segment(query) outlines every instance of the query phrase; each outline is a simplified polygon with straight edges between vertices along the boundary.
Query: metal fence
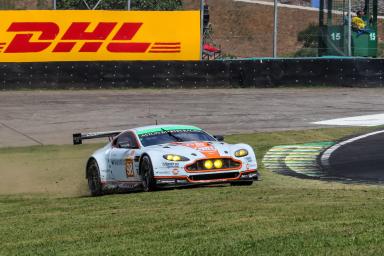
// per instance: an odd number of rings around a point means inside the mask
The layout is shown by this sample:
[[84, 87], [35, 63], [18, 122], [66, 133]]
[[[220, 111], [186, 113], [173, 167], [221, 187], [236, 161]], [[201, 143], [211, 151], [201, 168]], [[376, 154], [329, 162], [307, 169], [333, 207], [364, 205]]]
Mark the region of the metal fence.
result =
[[[204, 30], [205, 46], [220, 53], [212, 57], [229, 58], [269, 57], [316, 57], [320, 55], [333, 55], [346, 56], [353, 55], [354, 42], [349, 42], [350, 34], [352, 29], [349, 23], [358, 10], [364, 9], [361, 0], [332, 0], [333, 8], [330, 14], [327, 8], [330, 0], [278, 0], [277, 8], [274, 8], [274, 0], [205, 0], [209, 7], [209, 21]], [[0, 9], [112, 9], [110, 3], [117, 1], [121, 10], [130, 10], [143, 9], [141, 4], [146, 0], [16, 0], [0, 0]], [[377, 56], [384, 57], [384, 0], [378, 0], [378, 10], [377, 31], [378, 45]], [[181, 5], [177, 9], [199, 9], [201, 0], [180, 0]], [[333, 33], [332, 29], [323, 30], [320, 15], [324, 15], [323, 25], [328, 25], [331, 17], [333, 29], [338, 30]], [[324, 5], [324, 13], [318, 12], [322, 1]], [[358, 41], [370, 35], [356, 35]], [[168, 0], [158, 0], [158, 5]], [[325, 50], [332, 47], [331, 51]], [[322, 36], [327, 40], [321, 40]], [[363, 47], [372, 47], [368, 45]]]
[[[320, 0], [317, 7], [310, 1], [301, 1], [291, 0], [278, 3], [276, 22], [277, 26], [276, 30], [274, 24], [275, 10], [273, 0], [210, 0], [211, 18], [213, 25], [213, 38], [228, 57], [272, 57], [274, 52], [274, 32], [276, 31], [276, 57], [307, 57], [330, 56], [365, 56], [366, 53], [358, 52], [356, 44], [362, 49], [373, 55], [368, 50], [373, 47], [362, 42], [371, 36], [373, 40], [378, 38], [378, 56], [384, 57], [383, 50], [384, 46], [383, 16], [377, 20], [377, 34], [368, 33], [369, 29], [361, 35], [352, 30], [352, 25], [348, 25], [348, 20], [352, 20], [356, 15], [357, 10], [364, 9], [360, 1], [351, 0], [351, 17], [348, 19], [348, 0], [334, 0], [334, 5], [332, 11], [328, 12], [328, 6], [323, 7], [324, 22], [321, 27], [320, 20]], [[384, 0], [379, 0], [379, 15], [383, 15]], [[350, 41], [351, 53], [348, 52], [348, 30], [352, 32], [350, 37], [355, 39]], [[338, 30], [332, 36], [332, 29]], [[333, 36], [336, 43], [329, 40]], [[326, 23], [332, 19], [332, 23]], [[328, 25], [327, 30], [323, 28]], [[326, 6], [328, 1], [324, 1]]]

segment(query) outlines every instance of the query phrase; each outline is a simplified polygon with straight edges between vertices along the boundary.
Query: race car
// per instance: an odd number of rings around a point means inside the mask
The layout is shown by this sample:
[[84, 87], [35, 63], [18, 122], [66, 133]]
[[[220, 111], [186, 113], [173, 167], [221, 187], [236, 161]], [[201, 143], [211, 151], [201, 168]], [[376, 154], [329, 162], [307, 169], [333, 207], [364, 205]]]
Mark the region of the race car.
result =
[[224, 142], [224, 136], [213, 136], [198, 127], [185, 125], [157, 125], [136, 128], [123, 131], [119, 131], [73, 134], [73, 142], [76, 146], [86, 139], [109, 137], [110, 142], [102, 148], [93, 153], [87, 161], [85, 173], [91, 195], [96, 196], [112, 191], [142, 190], [149, 191], [164, 187], [172, 187], [221, 183], [229, 183], [233, 185], [250, 185], [259, 178], [256, 157], [252, 147], [246, 144], [229, 144]]

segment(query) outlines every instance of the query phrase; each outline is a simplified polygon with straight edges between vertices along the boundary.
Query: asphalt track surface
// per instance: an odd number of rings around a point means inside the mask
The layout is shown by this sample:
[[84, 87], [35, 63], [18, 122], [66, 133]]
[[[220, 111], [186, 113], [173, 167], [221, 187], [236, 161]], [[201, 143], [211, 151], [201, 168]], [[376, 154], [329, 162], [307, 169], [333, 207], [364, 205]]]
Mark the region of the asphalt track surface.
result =
[[375, 135], [370, 136], [345, 144], [338, 148], [330, 155], [329, 162], [329, 166], [327, 166], [326, 171], [329, 176], [345, 180], [375, 182], [384, 182], [384, 133], [380, 133]]
[[156, 120], [160, 123], [194, 124], [201, 127], [214, 134], [228, 134], [283, 130], [293, 130], [323, 127], [312, 122], [343, 117], [383, 113], [384, 89], [328, 88], [318, 88], [310, 89], [298, 88], [292, 89], [280, 88], [278, 89], [232, 89], [152, 90], [146, 89], [124, 90], [42, 91], [0, 91], [0, 147], [20, 146], [46, 144], [71, 144], [71, 133], [78, 132], [105, 131], [127, 129], [132, 127], [155, 124]]

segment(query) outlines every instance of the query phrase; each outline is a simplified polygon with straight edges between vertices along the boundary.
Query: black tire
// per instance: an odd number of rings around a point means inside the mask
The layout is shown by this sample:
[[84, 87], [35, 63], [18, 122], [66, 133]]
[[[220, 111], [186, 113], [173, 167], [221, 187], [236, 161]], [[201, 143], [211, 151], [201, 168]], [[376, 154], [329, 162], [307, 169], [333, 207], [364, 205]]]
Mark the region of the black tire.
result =
[[233, 186], [249, 186], [253, 184], [253, 181], [238, 181], [236, 182], [231, 182], [230, 184]]
[[92, 196], [100, 196], [103, 194], [101, 182], [100, 177], [98, 164], [97, 164], [96, 160], [93, 159], [88, 163], [87, 168], [87, 175], [88, 185], [90, 192]]
[[150, 159], [149, 156], [144, 156], [141, 162], [140, 168], [140, 172], [142, 177], [142, 182], [143, 190], [147, 192], [154, 191], [156, 188], [156, 183], [154, 179], [154, 176], [152, 164]]

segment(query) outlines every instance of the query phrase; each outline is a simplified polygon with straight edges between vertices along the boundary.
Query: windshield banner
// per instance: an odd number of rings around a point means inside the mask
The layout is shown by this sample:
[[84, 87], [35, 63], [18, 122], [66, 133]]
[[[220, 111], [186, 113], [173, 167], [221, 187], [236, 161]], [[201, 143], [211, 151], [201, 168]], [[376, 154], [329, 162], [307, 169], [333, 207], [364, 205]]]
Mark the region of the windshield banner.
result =
[[96, 61], [119, 60], [200, 60], [200, 11], [77, 11], [29, 11], [0, 11], [1, 20], [0, 27], [0, 62], [34, 62], [57, 61]]

